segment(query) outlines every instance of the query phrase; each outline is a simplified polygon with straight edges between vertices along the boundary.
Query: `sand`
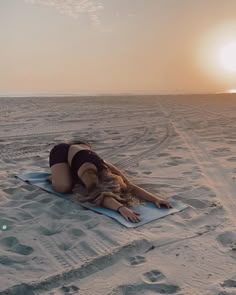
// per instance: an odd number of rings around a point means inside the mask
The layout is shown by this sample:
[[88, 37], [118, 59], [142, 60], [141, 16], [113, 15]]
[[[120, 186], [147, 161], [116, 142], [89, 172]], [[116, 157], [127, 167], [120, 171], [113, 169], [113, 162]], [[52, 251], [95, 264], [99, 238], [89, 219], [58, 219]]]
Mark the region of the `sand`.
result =
[[[47, 98], [0, 98], [0, 284], [0, 294], [14, 294], [18, 295], [39, 294], [57, 295], [62, 294], [101, 295], [162, 294], [191, 295], [197, 294], [216, 295], [236, 294], [236, 161], [236, 94], [220, 94], [216, 95], [150, 96], [131, 97]], [[55, 143], [71, 139], [89, 140], [96, 152], [122, 170], [137, 184], [151, 192], [178, 200], [190, 205], [188, 209], [155, 221], [135, 229], [127, 229], [110, 218], [82, 208], [77, 204], [62, 199], [22, 182], [14, 177], [17, 174], [35, 171], [49, 171], [48, 162], [48, 153]]]

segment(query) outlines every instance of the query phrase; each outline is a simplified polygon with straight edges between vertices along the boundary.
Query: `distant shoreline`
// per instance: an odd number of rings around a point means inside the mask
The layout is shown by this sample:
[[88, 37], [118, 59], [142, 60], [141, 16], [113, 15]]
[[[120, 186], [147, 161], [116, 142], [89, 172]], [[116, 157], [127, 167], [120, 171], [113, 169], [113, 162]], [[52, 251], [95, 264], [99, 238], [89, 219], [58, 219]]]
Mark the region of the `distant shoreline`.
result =
[[233, 96], [231, 95], [236, 95], [236, 93], [232, 92], [226, 92], [206, 93], [202, 92], [204, 93], [173, 93], [153, 94], [148, 94], [144, 93], [138, 94], [127, 93], [113, 94], [86, 94], [82, 95], [80, 94], [76, 95], [78, 94], [69, 95], [71, 94], [55, 95], [39, 95], [35, 94], [31, 95], [0, 95], [0, 99], [3, 98], [63, 98], [67, 97], [72, 98], [86, 98], [97, 97], [95, 98], [104, 97], [117, 97], [126, 96], [131, 97], [148, 96], [152, 97], [157, 96], [187, 96], [192, 95], [190, 96], [205, 95], [228, 95]]

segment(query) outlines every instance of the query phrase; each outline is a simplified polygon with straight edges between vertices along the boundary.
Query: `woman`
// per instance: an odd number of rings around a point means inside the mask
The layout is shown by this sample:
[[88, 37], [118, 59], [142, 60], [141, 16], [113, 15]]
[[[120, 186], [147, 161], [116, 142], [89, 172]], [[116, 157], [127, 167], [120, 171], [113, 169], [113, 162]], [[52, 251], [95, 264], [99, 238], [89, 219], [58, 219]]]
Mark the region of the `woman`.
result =
[[100, 198], [100, 205], [118, 212], [127, 220], [134, 222], [139, 222], [140, 218], [138, 213], [130, 209], [121, 202], [118, 195], [111, 191], [105, 191], [97, 190], [99, 187], [99, 182], [104, 181], [104, 175], [109, 174], [119, 176], [119, 182], [124, 184], [126, 190], [139, 199], [153, 202], [159, 209], [162, 205], [168, 208], [172, 208], [171, 204], [167, 201], [158, 197], [157, 197], [134, 184], [115, 166], [100, 158], [95, 152], [91, 150], [91, 146], [87, 143], [79, 141], [80, 142], [62, 143], [57, 145], [50, 151], [49, 160], [52, 174], [49, 179], [51, 182], [53, 187], [57, 192], [64, 193], [71, 192], [74, 185], [78, 183], [86, 189], [88, 193], [88, 196], [91, 195], [93, 199]]

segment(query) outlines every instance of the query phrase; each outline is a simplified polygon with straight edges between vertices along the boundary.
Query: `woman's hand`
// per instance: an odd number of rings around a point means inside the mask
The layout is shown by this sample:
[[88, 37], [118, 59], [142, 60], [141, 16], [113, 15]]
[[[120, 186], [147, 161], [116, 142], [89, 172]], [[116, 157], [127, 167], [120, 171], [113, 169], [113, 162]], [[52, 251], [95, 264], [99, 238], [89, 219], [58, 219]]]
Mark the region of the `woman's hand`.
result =
[[119, 210], [120, 214], [128, 221], [136, 222], [140, 222], [141, 220], [139, 216], [141, 214], [137, 212], [126, 207], [121, 207]]
[[166, 200], [159, 198], [156, 200], [152, 202], [159, 208], [161, 208], [161, 204], [162, 205], [168, 208], [169, 209], [173, 208], [173, 206]]

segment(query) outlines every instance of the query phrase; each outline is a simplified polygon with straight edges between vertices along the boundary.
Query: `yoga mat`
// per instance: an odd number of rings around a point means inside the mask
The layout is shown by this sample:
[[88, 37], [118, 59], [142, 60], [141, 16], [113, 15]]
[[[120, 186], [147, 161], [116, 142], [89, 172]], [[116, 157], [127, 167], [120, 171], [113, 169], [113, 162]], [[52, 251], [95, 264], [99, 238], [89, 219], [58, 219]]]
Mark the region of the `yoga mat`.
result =
[[[174, 208], [170, 209], [162, 208], [158, 209], [152, 202], [148, 202], [144, 205], [133, 206], [132, 209], [140, 213], [141, 221], [137, 223], [129, 222], [124, 219], [119, 213], [110, 209], [98, 207], [90, 206], [81, 202], [80, 205], [96, 212], [110, 217], [114, 219], [126, 227], [130, 228], [131, 227], [137, 227], [144, 224], [148, 223], [152, 221], [169, 215], [183, 210], [189, 206], [178, 201], [170, 200], [170, 202]], [[47, 177], [51, 174], [46, 172], [34, 172], [15, 176], [23, 181], [36, 186], [50, 193], [52, 193], [67, 200], [71, 200], [76, 201], [72, 199], [72, 194], [62, 194], [55, 191], [52, 186], [47, 180]]]

